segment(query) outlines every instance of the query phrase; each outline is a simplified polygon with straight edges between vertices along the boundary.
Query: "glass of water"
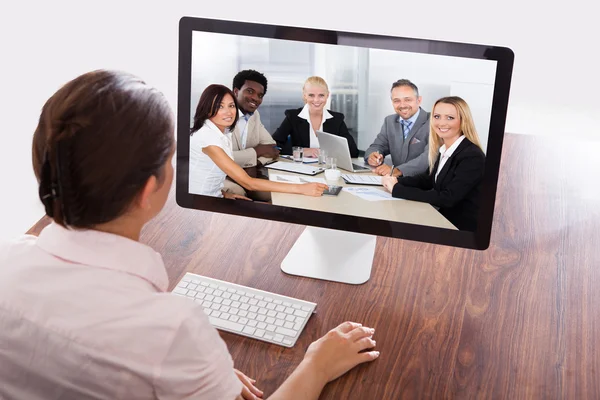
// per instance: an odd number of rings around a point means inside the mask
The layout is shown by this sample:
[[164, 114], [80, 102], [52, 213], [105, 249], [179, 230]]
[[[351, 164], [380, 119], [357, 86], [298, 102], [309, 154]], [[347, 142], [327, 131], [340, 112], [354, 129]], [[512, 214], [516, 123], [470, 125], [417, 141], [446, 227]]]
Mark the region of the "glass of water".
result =
[[335, 157], [326, 157], [325, 160], [325, 168], [328, 169], [333, 169], [333, 170], [337, 169], [337, 161]]
[[327, 154], [325, 150], [323, 149], [319, 149], [319, 164], [324, 165], [326, 165]]
[[292, 155], [293, 153], [293, 158], [294, 162], [302, 162], [303, 160], [303, 147], [293, 147], [292, 150], [293, 150]]

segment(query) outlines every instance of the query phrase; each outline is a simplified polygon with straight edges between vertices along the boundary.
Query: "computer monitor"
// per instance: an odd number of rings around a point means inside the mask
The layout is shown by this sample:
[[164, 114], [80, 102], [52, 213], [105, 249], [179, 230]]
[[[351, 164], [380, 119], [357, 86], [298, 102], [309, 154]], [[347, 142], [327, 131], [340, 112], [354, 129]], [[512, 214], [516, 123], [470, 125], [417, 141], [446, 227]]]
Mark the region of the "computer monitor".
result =
[[[176, 200], [181, 207], [307, 225], [306, 229], [283, 262], [281, 267], [286, 273], [349, 283], [362, 283], [369, 278], [376, 236], [388, 237], [482, 250], [489, 246], [514, 56], [510, 49], [498, 46], [449, 42], [423, 39], [200, 18], [183, 17], [179, 26], [179, 54]], [[485, 157], [484, 174], [481, 183], [476, 227], [473, 231], [456, 229], [433, 205], [414, 201], [393, 199], [384, 192], [377, 193], [349, 185], [336, 197], [309, 198], [299, 195], [273, 194], [272, 203], [237, 201], [191, 193], [189, 189], [190, 165], [190, 130], [195, 109], [202, 92], [208, 85], [216, 83], [231, 87], [234, 75], [244, 69], [255, 69], [268, 78], [268, 89], [259, 110], [264, 126], [272, 134], [283, 120], [285, 110], [302, 107], [302, 86], [308, 76], [319, 75], [328, 82], [330, 94], [327, 109], [343, 113], [348, 130], [362, 153], [369, 147], [379, 132], [385, 117], [395, 112], [390, 98], [392, 82], [404, 78], [416, 84], [423, 99], [421, 108], [430, 112], [435, 101], [443, 96], [459, 96], [469, 104]]]

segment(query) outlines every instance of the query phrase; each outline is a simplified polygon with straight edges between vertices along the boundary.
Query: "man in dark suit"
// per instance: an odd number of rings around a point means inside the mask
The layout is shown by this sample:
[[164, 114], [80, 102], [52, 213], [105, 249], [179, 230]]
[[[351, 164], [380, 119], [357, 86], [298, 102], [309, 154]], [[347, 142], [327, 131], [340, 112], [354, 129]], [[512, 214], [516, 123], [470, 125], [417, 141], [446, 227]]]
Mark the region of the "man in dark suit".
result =
[[377, 167], [374, 171], [380, 175], [389, 175], [393, 167], [383, 163], [385, 156], [391, 154], [392, 162], [394, 167], [393, 176], [412, 176], [427, 171], [428, 165], [429, 124], [430, 113], [425, 111], [420, 107], [422, 99], [415, 84], [405, 78], [393, 83], [391, 91], [391, 100], [396, 113], [386, 117], [380, 131], [372, 145], [365, 152], [365, 160], [369, 165]]

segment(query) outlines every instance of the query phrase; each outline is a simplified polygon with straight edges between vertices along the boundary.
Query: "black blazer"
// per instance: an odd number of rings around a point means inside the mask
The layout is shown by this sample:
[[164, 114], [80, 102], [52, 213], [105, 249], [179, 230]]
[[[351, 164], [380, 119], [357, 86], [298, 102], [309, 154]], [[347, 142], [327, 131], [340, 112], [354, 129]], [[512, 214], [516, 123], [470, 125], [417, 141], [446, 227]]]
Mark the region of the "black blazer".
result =
[[411, 177], [401, 177], [393, 188], [392, 195], [399, 198], [429, 203], [434, 206], [439, 207], [439, 211], [443, 215], [460, 230], [475, 231], [477, 226], [477, 218], [482, 180], [484, 172], [485, 156], [480, 148], [465, 138], [460, 144], [441, 170], [436, 182], [435, 176], [440, 160], [440, 154], [435, 164], [432, 173], [427, 172]]
[[[281, 154], [292, 154], [292, 146], [310, 147], [310, 139], [309, 132], [310, 126], [308, 121], [298, 116], [302, 108], [296, 109], [289, 109], [285, 111], [285, 117], [282, 123], [273, 134], [273, 138], [282, 149]], [[351, 157], [358, 157], [358, 148], [344, 121], [344, 114], [328, 110], [333, 117], [323, 122], [323, 131], [346, 138], [348, 142]], [[291, 145], [288, 141], [288, 136], [291, 136]]]

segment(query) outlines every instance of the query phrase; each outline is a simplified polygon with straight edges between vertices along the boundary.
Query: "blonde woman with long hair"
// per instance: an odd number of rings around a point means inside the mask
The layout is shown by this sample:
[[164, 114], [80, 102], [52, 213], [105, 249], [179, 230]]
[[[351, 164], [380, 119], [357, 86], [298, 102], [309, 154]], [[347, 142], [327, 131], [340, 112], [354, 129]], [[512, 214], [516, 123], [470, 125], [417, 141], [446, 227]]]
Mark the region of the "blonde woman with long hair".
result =
[[[302, 108], [286, 110], [284, 120], [274, 133], [273, 137], [284, 154], [290, 154], [292, 146], [304, 147], [304, 155], [310, 157], [318, 156], [320, 147], [318, 136], [318, 130], [343, 137], [347, 139], [351, 157], [358, 157], [358, 148], [345, 123], [343, 114], [326, 109], [325, 106], [329, 97], [329, 91], [327, 83], [322, 77], [312, 76], [307, 79], [303, 86], [303, 100], [305, 104]], [[291, 137], [291, 146], [288, 142], [288, 137]]]
[[429, 145], [429, 171], [416, 176], [396, 178], [391, 176], [383, 177], [383, 185], [394, 197], [429, 203], [439, 209], [440, 213], [459, 229], [472, 231], [476, 230], [481, 184], [484, 172], [485, 158], [468, 104], [461, 97], [452, 96], [442, 98], [436, 101], [431, 115]]

